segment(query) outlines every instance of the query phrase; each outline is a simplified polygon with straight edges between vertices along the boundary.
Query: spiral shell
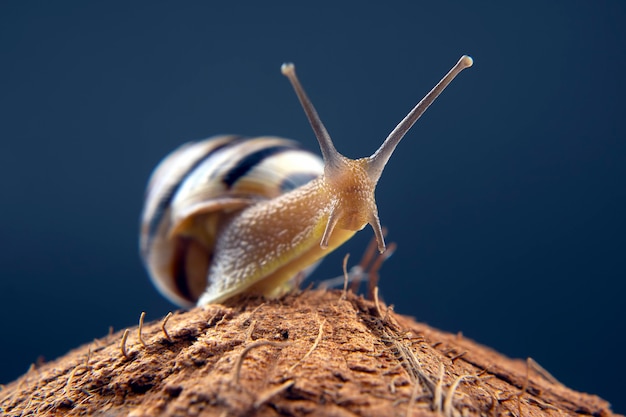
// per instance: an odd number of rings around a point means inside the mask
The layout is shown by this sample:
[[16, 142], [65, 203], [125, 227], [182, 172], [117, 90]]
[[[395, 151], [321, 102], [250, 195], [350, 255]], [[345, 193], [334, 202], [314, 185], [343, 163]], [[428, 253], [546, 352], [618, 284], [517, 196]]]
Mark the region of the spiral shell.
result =
[[155, 285], [163, 295], [175, 303], [184, 306], [194, 305], [207, 285], [207, 273], [212, 257], [216, 236], [221, 226], [245, 207], [260, 201], [270, 199], [300, 186], [319, 176], [323, 171], [323, 162], [318, 156], [301, 148], [295, 141], [269, 136], [250, 138], [232, 135], [225, 135], [183, 145], [166, 157], [155, 169], [148, 184], [141, 223], [140, 247], [143, 260]]

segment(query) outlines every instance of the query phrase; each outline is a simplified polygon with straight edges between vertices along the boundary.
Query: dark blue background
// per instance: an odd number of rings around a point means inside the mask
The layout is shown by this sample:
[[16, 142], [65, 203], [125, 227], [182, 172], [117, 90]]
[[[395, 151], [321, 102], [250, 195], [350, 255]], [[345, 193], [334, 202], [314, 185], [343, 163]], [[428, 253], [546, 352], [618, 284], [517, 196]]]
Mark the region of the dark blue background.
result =
[[[2, 332], [0, 382], [13, 380], [41, 355], [50, 360], [107, 333], [110, 324], [116, 329], [135, 324], [142, 309], [154, 320], [174, 308], [153, 289], [139, 261], [137, 247], [138, 221], [144, 186], [152, 169], [165, 154], [183, 142], [219, 133], [272, 134], [300, 139], [311, 150], [317, 144], [289, 84], [279, 72], [282, 61], [296, 61], [302, 80], [340, 150], [352, 157], [369, 155], [415, 102], [419, 100], [464, 52], [474, 56], [475, 66], [462, 74], [407, 136], [382, 177], [377, 195], [381, 219], [400, 248], [383, 269], [381, 294], [401, 312], [445, 330], [462, 333], [514, 357], [533, 357], [566, 385], [605, 397], [623, 414], [626, 402], [622, 396], [626, 308], [623, 301], [626, 272], [626, 137], [625, 114], [626, 2], [566, 1], [480, 6], [457, 2], [412, 2], [330, 7], [319, 1], [302, 7], [295, 2], [240, 2], [230, 6], [190, 2], [172, 3], [3, 2], [0, 6], [0, 215], [0, 312]], [[323, 264], [316, 277], [338, 276], [344, 252], [360, 253], [372, 234], [370, 227]]]

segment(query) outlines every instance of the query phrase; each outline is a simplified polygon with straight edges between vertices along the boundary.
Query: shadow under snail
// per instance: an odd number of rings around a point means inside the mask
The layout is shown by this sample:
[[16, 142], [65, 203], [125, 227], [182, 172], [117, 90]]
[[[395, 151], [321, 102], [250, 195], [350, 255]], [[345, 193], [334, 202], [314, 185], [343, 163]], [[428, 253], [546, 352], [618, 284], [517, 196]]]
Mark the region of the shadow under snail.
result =
[[352, 160], [339, 153], [297, 78], [293, 64], [283, 64], [281, 70], [292, 84], [319, 142], [323, 159], [302, 149], [294, 141], [270, 136], [250, 138], [232, 135], [219, 136], [183, 145], [167, 156], [155, 169], [148, 184], [141, 222], [140, 242], [141, 256], [153, 282], [162, 294], [176, 304], [186, 307], [222, 302], [236, 295], [247, 293], [276, 297], [290, 290], [294, 276], [308, 272], [326, 255], [341, 245], [368, 224], [373, 228], [379, 251], [386, 250], [374, 195], [376, 185], [389, 158], [404, 135], [437, 97], [462, 70], [471, 66], [473, 61], [469, 56], [462, 56], [458, 62], [391, 132], [377, 151], [369, 157]]

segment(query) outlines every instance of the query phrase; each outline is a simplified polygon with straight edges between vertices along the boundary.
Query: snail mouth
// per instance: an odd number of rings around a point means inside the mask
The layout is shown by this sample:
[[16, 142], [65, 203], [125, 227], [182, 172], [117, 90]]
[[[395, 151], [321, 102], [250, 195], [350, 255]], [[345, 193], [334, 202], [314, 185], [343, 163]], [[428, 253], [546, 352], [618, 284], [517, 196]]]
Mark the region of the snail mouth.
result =
[[342, 229], [353, 231], [358, 231], [363, 229], [368, 223], [368, 219], [364, 217], [362, 212], [356, 211], [351, 211], [347, 213], [344, 213], [338, 225]]

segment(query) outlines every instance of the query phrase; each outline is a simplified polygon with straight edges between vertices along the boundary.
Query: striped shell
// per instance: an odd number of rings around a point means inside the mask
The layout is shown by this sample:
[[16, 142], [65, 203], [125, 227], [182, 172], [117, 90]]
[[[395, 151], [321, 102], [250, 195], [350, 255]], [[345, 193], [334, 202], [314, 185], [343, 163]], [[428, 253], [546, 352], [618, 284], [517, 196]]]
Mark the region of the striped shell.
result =
[[281, 138], [268, 136], [252, 138], [230, 135], [213, 137], [202, 141], [182, 145], [163, 160], [154, 171], [148, 185], [141, 223], [140, 247], [143, 260], [155, 285], [163, 295], [176, 304], [183, 306], [190, 306], [195, 304], [207, 285], [207, 276], [217, 233], [222, 225], [244, 208], [259, 201], [270, 199], [300, 186], [321, 175], [323, 171], [323, 161], [316, 155], [300, 148], [296, 142]]

